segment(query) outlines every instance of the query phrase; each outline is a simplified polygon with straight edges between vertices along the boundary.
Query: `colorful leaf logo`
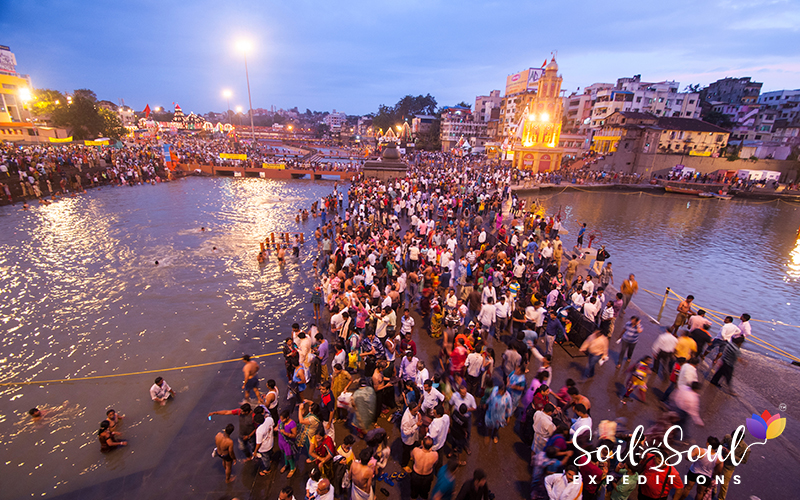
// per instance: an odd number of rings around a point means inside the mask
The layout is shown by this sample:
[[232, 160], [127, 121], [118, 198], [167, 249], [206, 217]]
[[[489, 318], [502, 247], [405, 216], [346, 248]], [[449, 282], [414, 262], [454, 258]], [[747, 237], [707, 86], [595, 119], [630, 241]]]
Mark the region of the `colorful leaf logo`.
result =
[[766, 440], [776, 438], [781, 435], [785, 428], [786, 423], [786, 419], [780, 417], [780, 414], [771, 415], [766, 409], [760, 416], [755, 414], [752, 415], [753, 418], [746, 419], [746, 426], [751, 435], [757, 439], [762, 439]]

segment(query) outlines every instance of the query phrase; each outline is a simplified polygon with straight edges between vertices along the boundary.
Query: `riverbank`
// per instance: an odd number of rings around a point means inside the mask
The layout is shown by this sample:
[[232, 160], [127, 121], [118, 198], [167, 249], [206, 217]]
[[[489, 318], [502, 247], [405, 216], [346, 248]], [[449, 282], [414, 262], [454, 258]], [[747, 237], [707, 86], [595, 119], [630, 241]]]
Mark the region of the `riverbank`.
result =
[[512, 191], [521, 197], [534, 195], [538, 193], [549, 194], [559, 191], [589, 191], [593, 192], [602, 191], [613, 191], [636, 192], [659, 194], [665, 194], [669, 192], [668, 187], [673, 190], [670, 194], [697, 197], [699, 193], [715, 193], [721, 190], [727, 192], [735, 200], [784, 201], [792, 203], [800, 202], [800, 191], [792, 190], [778, 190], [767, 188], [735, 189], [728, 190], [729, 186], [725, 184], [710, 183], [706, 184], [690, 182], [667, 181], [659, 180], [657, 184], [645, 183], [634, 184], [620, 183], [592, 183], [584, 184], [562, 183], [544, 183], [540, 184], [524, 183], [510, 186]]
[[[230, 485], [225, 484], [220, 461], [209, 457], [214, 434], [227, 422], [235, 421], [235, 417], [217, 417], [209, 424], [205, 415], [210, 411], [238, 407], [241, 371], [232, 363], [216, 371], [198, 399], [198, 403], [184, 414], [185, 420], [177, 434], [163, 436], [163, 452], [148, 453], [153, 468], [126, 474], [68, 494], [63, 498], [156, 498], [167, 494], [182, 496], [202, 496], [215, 499], [274, 498], [283, 486], [290, 484], [301, 497], [309, 467], [300, 461], [298, 473], [290, 480], [276, 472], [266, 477], [257, 476], [253, 463], [238, 463], [233, 469], [238, 478]], [[753, 413], [759, 414], [765, 409], [787, 418], [786, 430], [781, 437], [768, 443], [768, 448], [755, 447], [749, 463], [737, 469], [743, 484], [732, 486], [729, 498], [792, 498], [796, 489], [794, 472], [800, 464], [800, 458], [795, 443], [800, 442], [800, 407], [794, 403], [800, 400], [800, 378], [795, 368], [747, 351], [741, 356], [748, 365], [737, 366], [734, 382], [738, 398], [705, 383], [701, 396], [701, 414], [705, 421], [705, 428], [691, 427], [690, 438], [701, 443], [707, 435], [725, 436]], [[478, 428], [473, 428], [472, 454], [466, 457], [467, 466], [457, 469], [456, 480], [458, 486], [468, 479], [475, 468], [480, 467], [487, 471], [489, 486], [499, 499], [527, 498], [530, 473], [528, 469], [529, 449], [518, 437], [519, 425], [501, 429], [499, 444], [486, 443]], [[612, 343], [610, 361], [597, 369], [596, 376], [578, 387], [592, 401], [592, 415], [595, 426], [603, 419], [627, 418], [630, 429], [639, 424], [649, 427], [663, 411], [657, 400], [668, 383], [651, 378], [646, 403], [633, 401], [621, 406], [619, 399], [624, 381], [624, 369], [615, 370], [619, 346]], [[578, 380], [585, 364], [585, 357], [571, 358], [565, 350], [555, 347], [552, 385], [556, 391], [569, 377]], [[286, 335], [290, 322], [299, 321], [304, 328], [310, 322], [311, 306], [306, 304], [272, 318], [260, 318], [275, 326], [268, 333]], [[415, 336], [420, 358], [432, 367], [439, 351], [439, 342], [419, 332]], [[262, 379], [275, 378], [283, 391], [287, 382], [280, 356], [268, 358], [262, 364]], [[634, 354], [634, 360], [648, 354], [653, 341], [664, 329], [645, 320], [644, 331]], [[400, 443], [398, 428], [381, 418], [380, 424], [388, 430], [393, 455], [386, 472], [399, 472]], [[408, 479], [391, 486], [377, 482], [377, 489], [387, 488], [390, 498], [408, 498]], [[634, 314], [647, 317], [637, 305], [638, 295], [624, 317], [618, 320], [615, 331], [619, 332], [624, 321]], [[132, 443], [128, 449], [120, 450], [120, 454], [139, 452], [147, 443]], [[617, 260], [616, 271], [620, 277], [627, 271], [641, 271], [626, 268], [624, 262]], [[491, 341], [499, 359], [506, 346], [500, 342]], [[337, 426], [337, 445], [347, 432]], [[589, 260], [581, 261], [580, 271], [585, 274]], [[687, 468], [686, 462], [677, 468], [683, 475]], [[307, 281], [307, 273], [292, 278]], [[707, 376], [708, 367], [701, 367], [701, 376]], [[364, 446], [362, 441], [357, 441], [356, 452]], [[494, 378], [499, 380], [500, 374], [496, 368]], [[330, 320], [325, 312], [323, 325]], [[414, 311], [418, 326], [422, 321]], [[771, 476], [777, 480], [763, 481]]]

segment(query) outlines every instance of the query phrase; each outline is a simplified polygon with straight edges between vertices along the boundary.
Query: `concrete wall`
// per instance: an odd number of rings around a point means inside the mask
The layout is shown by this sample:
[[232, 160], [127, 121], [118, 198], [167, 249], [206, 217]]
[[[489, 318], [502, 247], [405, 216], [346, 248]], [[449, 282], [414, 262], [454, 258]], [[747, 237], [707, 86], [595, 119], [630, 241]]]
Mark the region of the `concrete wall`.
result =
[[800, 168], [800, 162], [784, 160], [759, 160], [755, 162], [741, 159], [734, 161], [729, 161], [725, 158], [700, 157], [676, 154], [644, 154], [618, 151], [607, 156], [594, 165], [591, 169], [631, 173], [637, 173], [649, 178], [652, 174], [664, 174], [671, 171], [672, 167], [681, 164], [688, 168], [693, 168], [700, 173], [710, 173], [720, 170], [768, 170], [782, 172], [782, 182], [787, 182], [787, 178], [797, 178], [797, 172]]

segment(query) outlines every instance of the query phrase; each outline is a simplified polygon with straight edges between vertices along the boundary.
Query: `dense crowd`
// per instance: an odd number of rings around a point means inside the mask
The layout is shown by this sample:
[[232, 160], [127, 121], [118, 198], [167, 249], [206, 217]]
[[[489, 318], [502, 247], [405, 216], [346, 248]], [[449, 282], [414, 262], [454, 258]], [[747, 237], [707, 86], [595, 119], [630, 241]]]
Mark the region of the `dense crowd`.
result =
[[[697, 498], [707, 498], [719, 488], [719, 498], [725, 498], [737, 461], [718, 459], [701, 448], [685, 477], [673, 467], [659, 468], [657, 454], [601, 456], [597, 449], [613, 449], [631, 435], [625, 418], [592, 420], [592, 402], [580, 388], [600, 364], [617, 355], [617, 376], [624, 376], [620, 405], [636, 398], [644, 402], [650, 377], [670, 378], [663, 415], [644, 435], [655, 438], [675, 423], [689, 434], [691, 426], [703, 426], [699, 408], [697, 368], [704, 356], [717, 349], [721, 364], [711, 383], [730, 382], [741, 344], [750, 330], [747, 314], [711, 340], [704, 312], [692, 309], [691, 300], [679, 306], [675, 324], [651, 345], [652, 355], [633, 356], [643, 327], [636, 316], [623, 317], [639, 286], [632, 274], [620, 284], [618, 294], [608, 291], [615, 281], [607, 249], [600, 247], [591, 270], [579, 274], [585, 225], [573, 250], [565, 251], [559, 219], [526, 210], [509, 189], [510, 170], [486, 167], [474, 159], [433, 154], [422, 157], [406, 178], [387, 182], [362, 178], [351, 184], [346, 199], [337, 191], [312, 206], [323, 214], [316, 235], [320, 255], [313, 266], [317, 280], [311, 295], [316, 323], [307, 330], [294, 323], [291, 338], [284, 347], [288, 402], [279, 404], [276, 380], [268, 380], [266, 396], [257, 393], [231, 414], [239, 415], [239, 444], [247, 457], [259, 458], [263, 474], [269, 474], [274, 462], [291, 478], [306, 456], [306, 498], [373, 499], [380, 485], [408, 479], [412, 498], [489, 499], [488, 475], [480, 468], [458, 489], [453, 474], [475, 448], [476, 434], [500, 447], [500, 428], [517, 424], [520, 438], [530, 446], [530, 494], [533, 499], [627, 498], [637, 489], [639, 499], [685, 498], [697, 486]], [[589, 356], [581, 380], [570, 379], [557, 391], [551, 386], [555, 346], [572, 342]], [[229, 479], [234, 451], [231, 426], [218, 436]], [[710, 436], [708, 447], [726, 446], [744, 454], [741, 442]], [[399, 457], [391, 454], [389, 436], [398, 434], [403, 447]], [[258, 384], [245, 371], [245, 395]], [[404, 472], [386, 473], [394, 457]], [[345, 436], [337, 434], [335, 422], [345, 422]], [[292, 498], [292, 487], [285, 487], [280, 498]], [[615, 338], [620, 348], [618, 355], [608, 348]], [[576, 459], [590, 451], [589, 460]]]

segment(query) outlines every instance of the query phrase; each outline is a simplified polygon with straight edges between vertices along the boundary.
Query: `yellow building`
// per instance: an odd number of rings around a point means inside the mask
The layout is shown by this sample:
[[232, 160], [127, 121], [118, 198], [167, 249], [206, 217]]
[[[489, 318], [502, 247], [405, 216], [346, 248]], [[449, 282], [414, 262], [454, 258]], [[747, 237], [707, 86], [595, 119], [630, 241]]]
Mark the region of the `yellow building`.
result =
[[24, 122], [28, 116], [23, 104], [31, 98], [31, 92], [29, 83], [27, 79], [19, 76], [0, 73], [0, 123]]
[[512, 148], [513, 152], [513, 166], [521, 170], [526, 170], [534, 172], [544, 172], [554, 170], [560, 167], [563, 151], [559, 146], [563, 102], [560, 96], [562, 78], [558, 76], [558, 66], [554, 57], [545, 68], [544, 75], [539, 79], [536, 95], [530, 102], [527, 113], [520, 121]]

